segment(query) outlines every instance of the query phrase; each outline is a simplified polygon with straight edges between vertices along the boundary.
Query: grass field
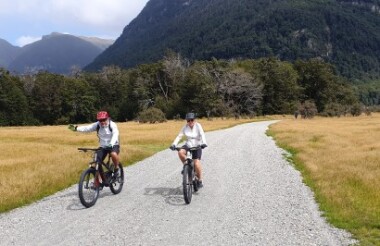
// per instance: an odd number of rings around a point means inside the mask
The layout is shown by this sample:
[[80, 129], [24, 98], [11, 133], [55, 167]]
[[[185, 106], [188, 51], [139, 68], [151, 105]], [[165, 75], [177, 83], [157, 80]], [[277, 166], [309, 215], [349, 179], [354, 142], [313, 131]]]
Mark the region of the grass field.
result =
[[290, 120], [282, 121], [270, 127], [269, 135], [274, 136], [278, 145], [293, 154], [291, 158], [297, 168], [302, 172], [305, 183], [313, 189], [317, 200], [329, 221], [338, 227], [346, 229], [359, 239], [362, 245], [380, 245], [380, 114], [374, 114], [370, 116], [331, 118], [317, 118], [310, 120]]
[[[4, 212], [30, 203], [68, 187], [78, 182], [81, 172], [86, 169], [91, 158], [88, 154], [80, 153], [76, 148], [81, 147], [98, 147], [97, 133], [82, 133], [69, 131], [67, 126], [44, 126], [42, 127], [0, 127], [0, 147], [1, 151], [0, 168], [0, 212]], [[145, 158], [159, 151], [169, 147], [183, 125], [186, 121], [169, 121], [161, 124], [141, 124], [134, 122], [118, 123], [121, 142], [121, 161], [124, 166], [129, 165]], [[254, 119], [229, 119], [199, 120], [206, 131], [227, 128], [242, 123], [273, 118], [256, 118]]]

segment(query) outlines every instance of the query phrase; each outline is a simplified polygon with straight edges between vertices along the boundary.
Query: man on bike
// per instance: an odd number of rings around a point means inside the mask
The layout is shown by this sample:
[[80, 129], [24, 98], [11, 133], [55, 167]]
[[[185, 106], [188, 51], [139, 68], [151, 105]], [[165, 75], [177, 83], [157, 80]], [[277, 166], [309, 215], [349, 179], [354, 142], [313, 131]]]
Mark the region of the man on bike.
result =
[[119, 168], [119, 154], [120, 150], [119, 139], [119, 131], [117, 126], [115, 122], [111, 121], [109, 114], [105, 111], [101, 111], [97, 113], [97, 122], [91, 124], [86, 126], [82, 126], [70, 125], [69, 129], [73, 131], [84, 132], [89, 132], [96, 131], [99, 139], [100, 148], [101, 146], [103, 150], [98, 153], [98, 161], [103, 161], [107, 154], [110, 153], [112, 160], [115, 165], [114, 174], [117, 175]]
[[207, 144], [204, 131], [200, 123], [196, 122], [195, 115], [194, 113], [187, 113], [186, 118], [187, 124], [184, 125], [170, 147], [171, 150], [175, 150], [176, 146], [182, 138], [184, 136], [187, 138], [182, 150], [178, 151], [178, 155], [183, 164], [186, 162], [186, 149], [198, 146], [202, 147], [193, 153], [192, 158], [194, 160], [195, 170], [198, 181], [198, 186], [199, 188], [203, 187], [202, 174], [202, 167], [200, 162], [202, 154], [202, 149], [208, 146]]

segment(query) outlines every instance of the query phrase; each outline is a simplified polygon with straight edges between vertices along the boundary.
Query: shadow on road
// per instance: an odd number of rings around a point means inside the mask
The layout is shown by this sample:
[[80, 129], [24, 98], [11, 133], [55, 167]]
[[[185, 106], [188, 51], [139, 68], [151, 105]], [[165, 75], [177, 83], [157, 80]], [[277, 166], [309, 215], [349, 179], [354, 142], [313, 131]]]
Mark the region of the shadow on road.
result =
[[[67, 206], [67, 210], [78, 210], [87, 209], [81, 203], [78, 194], [78, 192], [71, 192], [63, 196], [60, 197], [63, 197], [72, 196], [72, 204], [71, 204]], [[100, 191], [99, 195], [98, 200], [104, 198], [102, 197], [112, 196], [114, 195], [109, 189], [105, 188], [104, 189]], [[96, 207], [96, 204], [95, 205]]]
[[144, 195], [151, 196], [161, 196], [163, 197], [165, 202], [171, 205], [176, 206], [181, 206], [185, 205], [184, 198], [183, 200], [182, 186], [180, 186], [176, 188], [156, 187], [158, 188], [145, 188], [145, 191]]

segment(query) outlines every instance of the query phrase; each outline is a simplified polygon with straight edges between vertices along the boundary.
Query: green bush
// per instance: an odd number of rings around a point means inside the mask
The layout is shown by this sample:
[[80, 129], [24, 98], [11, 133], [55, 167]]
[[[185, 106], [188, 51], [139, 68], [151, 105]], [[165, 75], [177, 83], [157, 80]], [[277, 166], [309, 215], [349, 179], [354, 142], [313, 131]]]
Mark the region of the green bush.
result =
[[354, 116], [360, 116], [362, 113], [362, 104], [361, 106], [358, 102], [357, 104], [352, 105], [350, 111], [351, 115]]
[[157, 108], [151, 107], [139, 113], [138, 118], [139, 122], [144, 123], [159, 123], [166, 122], [166, 118], [165, 115], [161, 110]]
[[306, 100], [305, 102], [300, 105], [299, 104], [298, 110], [301, 115], [301, 117], [305, 119], [308, 118], [310, 119], [314, 117], [318, 112], [317, 108], [314, 101], [312, 100]]
[[321, 116], [332, 117], [339, 117], [343, 115], [344, 115], [345, 111], [345, 107], [342, 105], [338, 103], [328, 103], [325, 108], [324, 111], [320, 114]]

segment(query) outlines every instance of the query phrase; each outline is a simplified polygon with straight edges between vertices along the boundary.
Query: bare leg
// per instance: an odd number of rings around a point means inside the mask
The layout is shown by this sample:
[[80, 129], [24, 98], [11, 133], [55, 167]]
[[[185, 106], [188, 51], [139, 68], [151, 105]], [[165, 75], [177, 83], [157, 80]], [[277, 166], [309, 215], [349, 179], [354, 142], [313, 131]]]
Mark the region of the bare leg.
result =
[[111, 152], [111, 156], [112, 160], [115, 165], [115, 166], [116, 171], [119, 167], [119, 155], [115, 152]]
[[202, 168], [201, 163], [199, 159], [195, 159], [194, 162], [196, 175], [198, 178], [198, 180], [202, 180]]
[[182, 149], [179, 151], [178, 150], [178, 155], [179, 157], [183, 164], [186, 160], [186, 150]]

